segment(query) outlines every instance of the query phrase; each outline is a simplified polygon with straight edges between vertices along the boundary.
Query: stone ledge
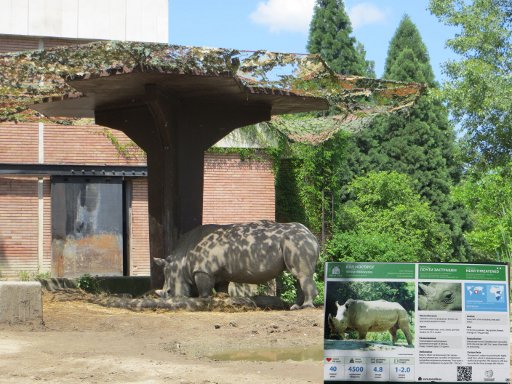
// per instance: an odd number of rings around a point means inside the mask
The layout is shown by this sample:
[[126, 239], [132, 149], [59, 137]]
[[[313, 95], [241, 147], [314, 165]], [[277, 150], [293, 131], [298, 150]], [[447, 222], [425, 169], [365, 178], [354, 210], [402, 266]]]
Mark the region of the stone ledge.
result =
[[38, 322], [42, 322], [43, 316], [41, 286], [42, 285], [38, 282], [0, 281], [0, 323], [15, 323]]

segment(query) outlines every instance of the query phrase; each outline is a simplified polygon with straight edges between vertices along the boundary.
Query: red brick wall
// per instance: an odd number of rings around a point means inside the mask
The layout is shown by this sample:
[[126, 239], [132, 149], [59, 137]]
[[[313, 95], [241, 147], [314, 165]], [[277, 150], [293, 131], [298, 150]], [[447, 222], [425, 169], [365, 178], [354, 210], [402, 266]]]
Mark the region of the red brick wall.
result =
[[38, 124], [19, 124], [0, 124], [0, 162], [5, 163], [36, 163], [38, 159]]
[[51, 246], [52, 240], [51, 201], [51, 183], [50, 178], [45, 178], [43, 185], [43, 213], [44, 217], [43, 224], [43, 266], [43, 271], [51, 271], [52, 251]]
[[142, 151], [132, 147], [129, 158], [124, 157], [114, 145], [111, 140], [106, 136], [106, 132], [117, 139], [120, 144], [124, 146], [132, 141], [125, 134], [119, 131], [107, 129], [96, 125], [78, 126], [69, 126], [45, 124], [44, 133], [45, 163], [58, 164], [111, 165], [145, 165], [146, 161]]
[[241, 160], [238, 154], [205, 154], [204, 192], [203, 203], [203, 224], [214, 223], [219, 224], [245, 222], [263, 219], [275, 220], [275, 199], [274, 178], [271, 160]]
[[38, 206], [37, 179], [32, 178], [10, 177], [0, 177], [0, 271], [3, 277], [8, 277], [17, 276], [19, 271], [36, 271], [38, 262], [37, 245], [37, 224], [38, 217], [37, 212]]
[[149, 233], [148, 214], [147, 191], [147, 184], [146, 179], [136, 179], [132, 181], [131, 221], [130, 252], [131, 257], [130, 264], [130, 275], [137, 276], [150, 275], [149, 252]]

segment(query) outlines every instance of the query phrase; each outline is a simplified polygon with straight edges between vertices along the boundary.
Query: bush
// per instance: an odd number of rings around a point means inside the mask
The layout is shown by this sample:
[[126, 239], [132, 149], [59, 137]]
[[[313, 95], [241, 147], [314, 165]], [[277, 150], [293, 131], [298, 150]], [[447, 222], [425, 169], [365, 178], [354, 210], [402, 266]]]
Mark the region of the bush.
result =
[[100, 289], [97, 279], [89, 274], [84, 274], [78, 278], [77, 283], [78, 287], [83, 290], [90, 293], [98, 293]]

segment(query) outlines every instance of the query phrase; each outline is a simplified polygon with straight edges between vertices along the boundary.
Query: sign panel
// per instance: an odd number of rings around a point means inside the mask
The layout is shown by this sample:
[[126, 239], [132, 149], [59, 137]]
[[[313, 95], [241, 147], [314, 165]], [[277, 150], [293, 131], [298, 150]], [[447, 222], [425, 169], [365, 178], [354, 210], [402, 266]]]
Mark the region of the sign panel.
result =
[[510, 353], [509, 288], [508, 265], [502, 264], [369, 263], [326, 263], [325, 284], [324, 383], [330, 383], [354, 381], [413, 382], [489, 382], [504, 383], [510, 381]]

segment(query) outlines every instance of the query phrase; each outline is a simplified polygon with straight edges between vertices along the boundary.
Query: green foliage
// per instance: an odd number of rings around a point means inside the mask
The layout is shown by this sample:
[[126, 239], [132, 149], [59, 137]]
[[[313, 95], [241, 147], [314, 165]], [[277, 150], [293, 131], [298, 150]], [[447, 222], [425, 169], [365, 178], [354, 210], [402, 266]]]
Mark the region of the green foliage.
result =
[[42, 280], [47, 279], [51, 277], [51, 273], [49, 272], [39, 272], [39, 269], [35, 272], [30, 272], [22, 270], [18, 272], [18, 276], [20, 281]]
[[416, 248], [399, 241], [393, 234], [385, 233], [365, 233], [354, 231], [349, 232], [341, 232], [335, 233], [333, 237], [326, 245], [325, 253], [327, 261], [364, 262], [409, 262], [416, 261]]
[[98, 282], [97, 279], [89, 274], [84, 274], [77, 279], [77, 286], [81, 289], [87, 292], [92, 293], [97, 293], [100, 291], [100, 287]]
[[434, 85], [434, 76], [427, 49], [421, 38], [420, 34], [417, 28], [411, 20], [409, 16], [405, 15], [395, 33], [390, 43], [385, 65], [384, 78], [403, 81], [413, 81], [426, 83], [431, 86]]
[[23, 270], [18, 272], [18, 276], [20, 281], [29, 281], [31, 278], [30, 273], [27, 271], [26, 271]]
[[469, 177], [460, 184], [453, 192], [454, 198], [470, 209], [473, 226], [465, 235], [475, 255], [475, 259], [481, 261], [501, 261], [512, 262], [512, 162], [504, 167], [499, 167], [485, 174]]
[[326, 230], [331, 233], [333, 226], [333, 218], [339, 206], [341, 193], [340, 187], [341, 181], [347, 171], [346, 156], [346, 150], [349, 134], [343, 131], [339, 131], [329, 140], [316, 146], [300, 143], [292, 143], [286, 150], [290, 158], [281, 163], [277, 170], [276, 189], [276, 216], [278, 221], [298, 221], [303, 223], [318, 236], [322, 231], [322, 210], [324, 221], [328, 224]]
[[[349, 165], [354, 176], [363, 175], [370, 171], [394, 171], [409, 175], [414, 182], [413, 187], [429, 204], [435, 215], [435, 220], [444, 227], [450, 241], [451, 259], [461, 261], [469, 259], [468, 248], [462, 232], [467, 226], [467, 214], [462, 207], [451, 200], [450, 191], [453, 185], [460, 180], [461, 168], [458, 161], [454, 130], [449, 121], [447, 110], [440, 101], [428, 95], [420, 97], [408, 114], [396, 114], [376, 118], [370, 128], [362, 131], [355, 135], [354, 150], [350, 151]], [[429, 61], [429, 55], [417, 29], [408, 16], [404, 16], [390, 44], [385, 70], [385, 78], [403, 81], [415, 81], [424, 82], [435, 88], [433, 71]], [[391, 243], [387, 242], [392, 249]]]
[[342, 232], [335, 234], [326, 247], [326, 261], [451, 261], [446, 225], [438, 223], [434, 213], [429, 206], [413, 189], [409, 176], [394, 172], [370, 172], [366, 176], [357, 178], [349, 184], [348, 189], [351, 199], [343, 205], [340, 213], [338, 226]]
[[372, 71], [373, 65], [365, 60], [365, 52], [362, 44], [358, 44], [355, 38], [351, 36], [352, 32], [352, 28], [350, 20], [346, 13], [343, 0], [318, 0], [314, 9], [314, 14], [310, 26], [310, 33], [307, 48], [310, 53], [318, 53], [328, 64], [334, 71], [341, 74], [362, 75], [375, 77]]
[[146, 153], [142, 149], [138, 147], [136, 143], [129, 139], [124, 145], [118, 139], [113, 133], [111, 129], [105, 128], [100, 133], [107, 138], [115, 148], [119, 155], [128, 160], [137, 158], [142, 157], [140, 158], [146, 159]]
[[43, 280], [50, 279], [51, 277], [51, 272], [47, 271], [48, 272], [38, 272], [34, 274], [33, 273], [32, 279], [35, 280]]
[[476, 159], [480, 167], [485, 169], [507, 164], [512, 153], [512, 134], [510, 128], [512, 124], [512, 52], [512, 6], [510, 0], [475, 0], [471, 1], [455, 0], [430, 0], [430, 10], [446, 25], [457, 27], [457, 34], [447, 41], [447, 46], [460, 56], [459, 60], [446, 62], [444, 69], [450, 80], [444, 85], [443, 95], [448, 101], [448, 105], [456, 121], [460, 122], [467, 132], [473, 148], [480, 152]]
[[296, 286], [295, 288], [296, 280], [292, 274], [287, 271], [285, 271], [278, 277], [279, 281], [280, 289], [279, 295], [283, 301], [290, 304], [295, 302], [297, 296], [296, 293]]
[[[297, 295], [297, 289], [298, 283], [291, 273], [284, 271], [278, 278], [278, 282], [279, 290], [278, 294], [281, 299], [287, 303], [291, 304], [295, 302]], [[323, 279], [319, 277], [319, 275], [315, 273], [314, 275], [314, 279], [318, 293], [318, 296], [314, 300], [314, 305], [323, 305], [324, 301], [324, 284]]]

